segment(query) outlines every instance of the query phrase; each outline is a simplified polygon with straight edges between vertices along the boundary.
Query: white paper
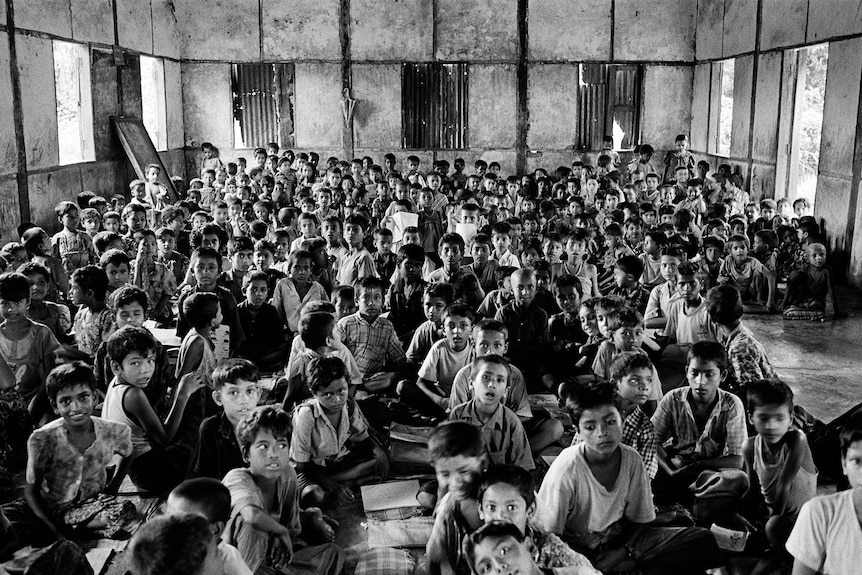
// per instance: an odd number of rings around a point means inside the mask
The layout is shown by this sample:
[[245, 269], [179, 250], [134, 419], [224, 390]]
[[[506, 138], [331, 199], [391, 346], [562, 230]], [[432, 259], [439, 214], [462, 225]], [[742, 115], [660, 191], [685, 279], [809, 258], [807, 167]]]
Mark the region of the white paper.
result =
[[389, 220], [386, 227], [392, 231], [393, 235], [393, 243], [401, 242], [403, 237], [404, 231], [407, 227], [418, 226], [418, 222], [419, 218], [418, 214], [407, 212], [398, 212], [389, 216]]
[[729, 529], [713, 524], [710, 529], [715, 538], [717, 544], [719, 548], [726, 551], [739, 552], [743, 551], [747, 542], [749, 535], [747, 531], [737, 531]]
[[466, 248], [464, 252], [469, 253], [472, 246], [473, 239], [478, 234], [478, 228], [476, 224], [467, 224], [459, 223], [455, 225], [455, 231], [464, 239]]
[[418, 506], [416, 497], [419, 491], [419, 480], [398, 481], [381, 484], [362, 486], [361, 491], [363, 506], [365, 512]]

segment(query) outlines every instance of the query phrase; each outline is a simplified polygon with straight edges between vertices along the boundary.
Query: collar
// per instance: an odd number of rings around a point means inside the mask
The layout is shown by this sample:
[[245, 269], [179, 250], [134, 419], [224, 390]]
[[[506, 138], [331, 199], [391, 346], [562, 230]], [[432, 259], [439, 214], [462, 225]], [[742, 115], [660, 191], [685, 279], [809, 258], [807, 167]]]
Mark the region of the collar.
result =
[[233, 427], [228, 418], [223, 411], [220, 416], [219, 421], [218, 432], [223, 438], [231, 440], [236, 441], [236, 438], [234, 432]]
[[479, 414], [476, 405], [477, 403], [474, 397], [470, 402], [469, 412], [473, 419], [478, 422], [482, 422], [482, 426], [484, 428], [490, 428], [499, 430], [503, 430], [503, 402], [500, 402], [494, 412], [491, 416], [490, 419], [484, 422], [483, 421]]

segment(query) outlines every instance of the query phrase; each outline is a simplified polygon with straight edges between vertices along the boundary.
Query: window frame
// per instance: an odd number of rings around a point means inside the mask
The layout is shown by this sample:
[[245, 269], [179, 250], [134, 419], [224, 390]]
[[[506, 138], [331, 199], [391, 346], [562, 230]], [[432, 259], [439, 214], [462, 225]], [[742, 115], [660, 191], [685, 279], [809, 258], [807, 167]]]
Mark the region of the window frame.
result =
[[[736, 58], [728, 58], [712, 62], [710, 70], [709, 114], [708, 119], [707, 146], [707, 152], [724, 158], [732, 158], [732, 143], [734, 104], [734, 94], [736, 79]], [[722, 113], [722, 97], [725, 85], [725, 70], [729, 62], [733, 66], [732, 81], [730, 95], [730, 104], [729, 115]], [[727, 124], [728, 132], [727, 149], [722, 149], [721, 142], [722, 130], [725, 120]]]
[[[264, 147], [270, 142], [275, 142], [282, 148], [295, 147], [296, 138], [295, 96], [296, 86], [296, 70], [294, 62], [268, 62], [264, 63], [246, 62], [231, 63], [231, 82], [230, 86], [232, 113], [233, 145], [237, 149]], [[244, 103], [256, 107], [257, 121], [264, 117], [275, 124], [261, 127], [269, 135], [262, 135], [261, 141], [247, 142], [244, 136], [244, 123], [240, 116], [245, 112]], [[265, 73], [270, 85], [265, 88], [261, 82], [251, 87], [250, 91], [240, 84], [243, 80]], [[254, 103], [253, 99], [259, 95], [267, 95], [272, 101], [262, 100]], [[264, 111], [261, 104], [271, 104], [273, 106]], [[241, 73], [241, 67], [247, 71]]]
[[[140, 59], [140, 76], [142, 96], [142, 121], [157, 151], [168, 151], [166, 93], [164, 59], [141, 54]], [[148, 99], [144, 95], [147, 91], [144, 86], [144, 80], [151, 68], [153, 76], [152, 80], [154, 85], [153, 91], [155, 95], [155, 134], [151, 130], [147, 120], [146, 103]]]
[[[417, 150], [463, 151], [469, 149], [469, 101], [470, 63], [461, 61], [446, 61], [444, 62], [402, 62], [401, 67], [401, 109], [402, 113], [401, 146], [402, 150]], [[425, 80], [429, 83], [425, 97], [414, 90], [423, 80], [420, 67], [425, 69]], [[443, 82], [443, 74], [449, 66], [455, 66], [454, 73], [449, 72], [449, 76], [460, 76], [461, 82], [453, 81]], [[430, 128], [421, 128], [420, 124], [431, 123]], [[437, 123], [452, 121], [446, 127]], [[443, 95], [444, 88], [450, 91]], [[426, 115], [423, 123], [422, 114]]]
[[[57, 137], [58, 165], [62, 166], [95, 161], [95, 147], [94, 118], [92, 100], [92, 87], [90, 63], [90, 49], [88, 45], [64, 40], [56, 40], [52, 41], [52, 61], [54, 76], [55, 104], [55, 120], [57, 124]], [[76, 57], [77, 61], [74, 67], [74, 76], [77, 87], [77, 101], [76, 105], [78, 130], [77, 136], [66, 141], [68, 134], [62, 127], [60, 116], [61, 71], [58, 67], [58, 55], [63, 45], [77, 52]], [[69, 147], [64, 145], [75, 141], [74, 157], [68, 154]]]
[[[643, 64], [633, 64], [581, 62], [577, 64], [576, 122], [577, 127], [574, 137], [574, 149], [579, 152], [596, 152], [601, 150], [602, 139], [606, 133], [613, 135], [613, 126], [616, 110], [620, 108], [629, 108], [632, 115], [632, 133], [628, 134], [629, 146], [614, 147], [614, 151], [633, 151], [640, 141], [643, 100], [644, 68]], [[617, 72], [626, 70], [634, 71], [635, 75], [631, 104], [620, 104], [615, 102], [618, 81]], [[590, 114], [590, 119], [585, 116], [590, 113], [584, 107], [594, 108], [595, 103], [586, 101], [585, 93], [589, 91], [589, 86], [605, 86], [599, 90], [601, 99], [599, 104], [604, 109]], [[585, 76], [595, 76], [599, 68], [603, 77], [604, 82], [584, 82]], [[586, 124], [590, 122], [596, 123], [601, 118], [602, 126], [588, 132]], [[590, 142], [584, 140], [591, 136]]]

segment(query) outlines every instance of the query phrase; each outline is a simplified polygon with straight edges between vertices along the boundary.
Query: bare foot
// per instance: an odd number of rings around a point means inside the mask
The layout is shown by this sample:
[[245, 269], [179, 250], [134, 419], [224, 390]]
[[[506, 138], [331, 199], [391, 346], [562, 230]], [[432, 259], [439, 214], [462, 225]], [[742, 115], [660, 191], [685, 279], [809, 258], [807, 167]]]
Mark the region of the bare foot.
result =
[[335, 528], [338, 527], [338, 522], [322, 513], [319, 508], [310, 508], [305, 510], [303, 523], [304, 527], [303, 532], [307, 539], [328, 542], [334, 541], [335, 537]]

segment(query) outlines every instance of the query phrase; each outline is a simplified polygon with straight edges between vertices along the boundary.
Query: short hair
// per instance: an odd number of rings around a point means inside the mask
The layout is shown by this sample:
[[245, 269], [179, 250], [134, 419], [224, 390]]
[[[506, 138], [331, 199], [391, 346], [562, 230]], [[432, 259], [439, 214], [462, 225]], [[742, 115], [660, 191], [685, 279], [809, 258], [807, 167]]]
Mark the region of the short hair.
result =
[[254, 243], [252, 239], [248, 237], [244, 236], [238, 236], [231, 239], [232, 244], [231, 246], [232, 250], [231, 255], [235, 254], [241, 251], [254, 251]]
[[308, 366], [309, 382], [309, 387], [312, 393], [314, 393], [330, 385], [338, 379], [344, 378], [348, 385], [350, 385], [350, 375], [348, 369], [343, 360], [335, 356], [327, 356], [312, 359]]
[[480, 457], [485, 453], [484, 441], [478, 427], [463, 421], [447, 421], [439, 425], [430, 432], [428, 444], [428, 452], [433, 462], [442, 458], [450, 458], [459, 456], [472, 457]]
[[705, 362], [714, 362], [721, 371], [725, 371], [728, 366], [728, 356], [726, 350], [720, 343], [713, 341], [700, 341], [692, 345], [687, 354], [686, 365], [690, 364], [692, 360], [696, 359]]
[[476, 547], [487, 538], [503, 539], [509, 537], [515, 540], [520, 544], [524, 544], [525, 536], [516, 525], [508, 521], [494, 520], [480, 526], [477, 530], [464, 538], [461, 550], [466, 562], [469, 566], [472, 573], [478, 573], [475, 568], [476, 554]]
[[512, 231], [510, 223], [504, 222], [498, 222], [493, 225], [491, 230], [492, 234], [505, 235], [510, 235]]
[[381, 291], [381, 293], [385, 293], [386, 289], [385, 283], [379, 278], [372, 276], [368, 276], [359, 280], [356, 286], [356, 292], [357, 296], [360, 290], [370, 290], [377, 289]]
[[635, 280], [639, 280], [644, 271], [644, 265], [639, 257], [632, 255], [627, 255], [619, 258], [616, 263], [616, 267], [626, 274], [634, 276]]
[[79, 214], [80, 208], [77, 204], [70, 201], [60, 201], [55, 207], [55, 213], [58, 218], [61, 218], [69, 213], [73, 211]]
[[147, 293], [135, 286], [127, 285], [119, 288], [112, 294], [111, 301], [111, 309], [115, 314], [120, 308], [136, 302], [140, 304], [145, 314], [147, 313], [149, 305]]
[[84, 385], [94, 392], [96, 391], [96, 385], [94, 372], [92, 367], [81, 361], [73, 361], [73, 362], [62, 364], [51, 370], [46, 379], [45, 384], [48, 397], [53, 406], [56, 402], [56, 398], [59, 393], [64, 390], [75, 386]]
[[392, 238], [393, 237], [393, 233], [390, 229], [383, 227], [379, 228], [378, 228], [374, 231], [374, 235], [377, 236]]
[[241, 379], [253, 382], [257, 382], [260, 376], [257, 366], [247, 359], [239, 358], [231, 358], [219, 362], [213, 372], [211, 377], [214, 389], [218, 390], [227, 384], [234, 384]]
[[454, 300], [454, 289], [451, 284], [431, 283], [426, 286], [424, 292], [424, 297], [436, 298], [443, 299], [447, 306], [451, 304]]
[[623, 307], [609, 314], [607, 319], [608, 329], [614, 331], [621, 328], [630, 328], [643, 327], [644, 323], [642, 315], [635, 309], [624, 305]]
[[614, 237], [622, 237], [623, 233], [620, 225], [615, 222], [607, 225], [604, 230], [604, 235]]
[[122, 211], [122, 219], [126, 219], [130, 215], [134, 213], [141, 213], [146, 214], [147, 210], [143, 205], [133, 202], [132, 202], [125, 205]]
[[[338, 301], [341, 299], [347, 299], [351, 301], [355, 301], [356, 293], [354, 287], [349, 285], [342, 285], [334, 288], [332, 293], [331, 300], [333, 303]], [[307, 305], [304, 309], [307, 309]]]
[[209, 520], [201, 515], [193, 514], [159, 516], [146, 522], [134, 535], [129, 546], [128, 553], [130, 557], [131, 569], [134, 575], [200, 575], [210, 549], [210, 543], [214, 537]]
[[725, 284], [714, 287], [707, 293], [707, 307], [710, 318], [719, 325], [729, 326], [735, 324], [743, 316], [743, 307], [739, 292], [734, 286]]
[[265, 271], [258, 270], [251, 270], [245, 274], [243, 278], [243, 282], [242, 284], [244, 290], [254, 281], [264, 281], [268, 284], [269, 278]]
[[208, 477], [200, 477], [189, 479], [181, 483], [171, 491], [170, 495], [185, 500], [201, 511], [211, 523], [226, 522], [230, 519], [231, 503], [230, 490], [219, 480]]
[[18, 267], [17, 272], [18, 273], [28, 277], [35, 275], [42, 275], [46, 281], [50, 283], [53, 280], [52, 275], [49, 269], [35, 261], [29, 261]]
[[516, 488], [521, 496], [525, 501], [528, 508], [535, 503], [536, 497], [533, 480], [530, 472], [521, 467], [514, 465], [493, 465], [484, 473], [479, 487], [478, 496], [479, 506], [481, 507], [482, 500], [485, 492], [493, 486], [499, 484], [505, 484]]
[[151, 333], [143, 328], [128, 325], [113, 333], [106, 342], [108, 358], [120, 365], [129, 354], [136, 352], [142, 355], [146, 355], [155, 350], [157, 345], [156, 341]]
[[503, 322], [495, 319], [485, 318], [477, 323], [474, 329], [474, 334], [484, 331], [492, 331], [502, 333], [508, 341], [508, 329]]
[[103, 301], [107, 292], [109, 283], [108, 278], [104, 270], [100, 267], [93, 265], [88, 265], [74, 270], [71, 277], [71, 281], [75, 282], [83, 291], [92, 291], [97, 301]]
[[661, 255], [664, 256], [673, 257], [681, 260], [685, 259], [686, 252], [682, 247], [676, 244], [668, 244], [670, 245], [665, 245], [661, 251]]
[[708, 236], [703, 239], [703, 249], [712, 248], [719, 250], [719, 252], [724, 253], [725, 245], [724, 241], [717, 237], [712, 236]]
[[196, 329], [204, 329], [216, 316], [219, 309], [220, 303], [217, 295], [213, 293], [201, 292], [192, 293], [192, 294], [183, 301], [182, 306], [183, 313], [190, 326]]
[[778, 379], [761, 379], [749, 383], [746, 387], [746, 397], [747, 407], [749, 414], [753, 414], [756, 408], [771, 405], [788, 405], [792, 414], [793, 409], [793, 392], [784, 382]]
[[344, 223], [345, 226], [349, 224], [358, 225], [365, 233], [369, 227], [369, 223], [367, 219], [361, 215], [356, 213], [353, 213], [345, 218]]
[[[509, 361], [501, 356], [497, 355], [486, 355], [477, 357], [473, 360], [472, 364], [475, 374], [482, 366], [491, 365], [495, 365], [505, 367], [508, 375], [510, 365]], [[507, 377], [507, 386], [510, 382], [508, 376]]]
[[458, 246], [461, 253], [463, 254], [465, 247], [465, 242], [463, 238], [460, 234], [454, 233], [445, 233], [438, 242], [438, 250], [442, 249], [445, 245], [449, 244], [453, 244]]
[[469, 318], [471, 324], [475, 322], [475, 314], [472, 308], [462, 301], [458, 300], [445, 308], [442, 314], [443, 319], [450, 316]]
[[565, 288], [570, 287], [574, 288], [579, 297], [583, 297], [583, 287], [579, 279], [569, 274], [564, 274], [555, 278], [552, 285], [553, 294], [561, 288]]
[[700, 268], [696, 263], [689, 261], [685, 261], [680, 264], [677, 269], [677, 276], [693, 276], [697, 277], [700, 272]]
[[198, 260], [202, 258], [211, 258], [215, 260], [217, 264], [218, 269], [221, 270], [222, 268], [222, 258], [220, 253], [216, 250], [212, 248], [206, 247], [198, 247], [192, 252], [191, 261]]
[[727, 241], [725, 245], [730, 246], [735, 243], [740, 243], [744, 244], [746, 248], [750, 248], [750, 242], [749, 238], [743, 235], [739, 234], [732, 235]]
[[399, 264], [406, 260], [412, 260], [422, 262], [424, 263], [425, 253], [421, 246], [414, 244], [404, 244], [398, 249], [397, 260]]
[[332, 313], [320, 311], [303, 314], [299, 321], [299, 334], [306, 346], [311, 350], [317, 349], [326, 345], [326, 341], [331, 335], [336, 326], [336, 320]]
[[616, 391], [614, 387], [608, 383], [604, 382], [596, 385], [588, 386], [576, 384], [565, 384], [560, 386], [560, 397], [564, 400], [569, 400], [571, 414], [573, 422], [576, 428], [579, 428], [580, 419], [584, 411], [607, 405], [617, 408], [616, 399]]
[[511, 277], [512, 274], [520, 268], [512, 266], [500, 266], [494, 271], [494, 276], [495, 282], [499, 285], [506, 279]]
[[94, 208], [87, 207], [81, 210], [80, 215], [80, 219], [82, 220], [95, 218], [101, 222], [101, 217], [98, 211]]
[[249, 413], [237, 426], [236, 433], [241, 452], [246, 459], [252, 444], [260, 431], [269, 431], [277, 438], [290, 439], [291, 431], [291, 416], [279, 407], [271, 405], [258, 407]]
[[634, 370], [643, 369], [648, 369], [652, 370], [654, 366], [647, 354], [641, 351], [633, 351], [621, 353], [614, 358], [610, 367], [610, 379], [617, 381], [623, 378]]
[[848, 419], [848, 420], [841, 429], [839, 437], [842, 460], [845, 458], [848, 450], [854, 442], [862, 441], [862, 418], [856, 416]]
[[99, 260], [99, 265], [103, 270], [110, 264], [118, 267], [124, 263], [131, 268], [131, 262], [128, 255], [125, 251], [114, 248], [106, 251], [102, 254]]

